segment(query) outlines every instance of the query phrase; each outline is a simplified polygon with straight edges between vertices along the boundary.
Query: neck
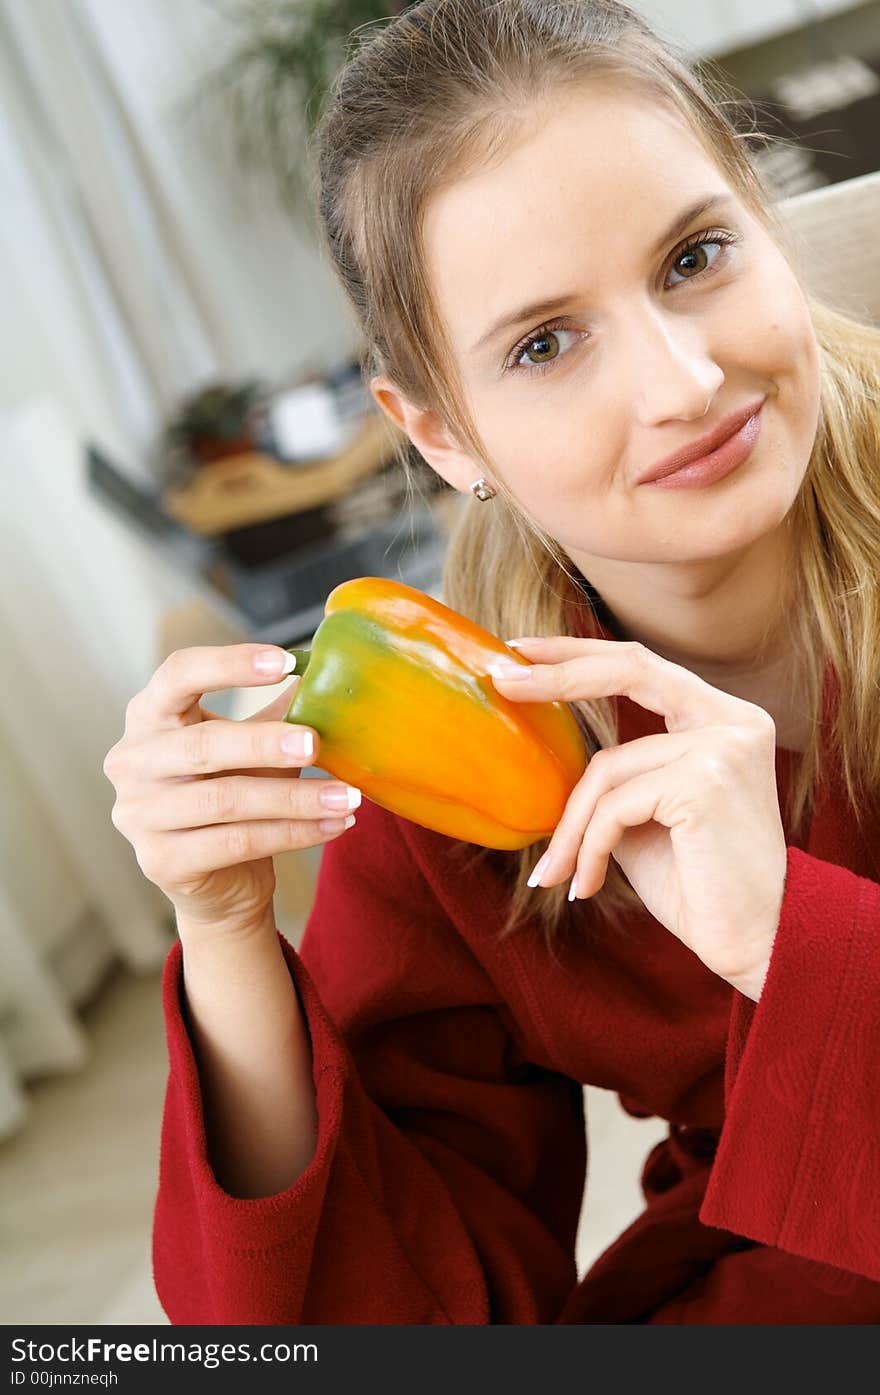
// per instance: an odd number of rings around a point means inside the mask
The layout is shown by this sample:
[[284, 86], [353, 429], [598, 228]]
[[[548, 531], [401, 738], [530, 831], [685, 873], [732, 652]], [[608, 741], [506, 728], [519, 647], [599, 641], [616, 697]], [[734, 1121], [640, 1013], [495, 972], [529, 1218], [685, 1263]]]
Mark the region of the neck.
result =
[[787, 531], [782, 526], [745, 549], [728, 556], [690, 563], [634, 563], [572, 553], [572, 558], [615, 617], [615, 628], [621, 639], [639, 641], [656, 653], [707, 678], [730, 679], [762, 673], [783, 663], [790, 653], [789, 630], [785, 623], [789, 552]]

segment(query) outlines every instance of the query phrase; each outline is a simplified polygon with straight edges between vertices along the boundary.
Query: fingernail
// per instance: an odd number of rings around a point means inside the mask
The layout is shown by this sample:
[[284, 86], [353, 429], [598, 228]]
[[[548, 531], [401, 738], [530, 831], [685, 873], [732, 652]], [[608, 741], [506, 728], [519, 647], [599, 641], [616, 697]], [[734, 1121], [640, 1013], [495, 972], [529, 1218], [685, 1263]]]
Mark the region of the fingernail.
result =
[[314, 754], [314, 737], [312, 731], [295, 731], [282, 734], [281, 739], [281, 745], [282, 751], [295, 757], [304, 757], [311, 758]]
[[259, 673], [266, 675], [276, 673], [280, 676], [293, 672], [296, 666], [296, 657], [292, 654], [277, 650], [266, 650], [255, 656], [253, 663], [254, 669]]
[[500, 660], [487, 665], [487, 671], [492, 677], [507, 680], [514, 680], [523, 679], [529, 677], [530, 666], [525, 664], [516, 664], [511, 661]]
[[550, 859], [549, 849], [539, 860], [535, 866], [526, 884], [530, 887], [536, 887], [540, 882], [541, 876], [548, 866]]
[[576, 871], [572, 878], [568, 895], [568, 900], [570, 901], [574, 900], [577, 894], [577, 873]]
[[319, 795], [319, 800], [324, 807], [339, 810], [351, 810], [360, 806], [362, 797], [361, 791], [356, 787], [348, 785], [341, 788], [332, 787], [323, 789]]

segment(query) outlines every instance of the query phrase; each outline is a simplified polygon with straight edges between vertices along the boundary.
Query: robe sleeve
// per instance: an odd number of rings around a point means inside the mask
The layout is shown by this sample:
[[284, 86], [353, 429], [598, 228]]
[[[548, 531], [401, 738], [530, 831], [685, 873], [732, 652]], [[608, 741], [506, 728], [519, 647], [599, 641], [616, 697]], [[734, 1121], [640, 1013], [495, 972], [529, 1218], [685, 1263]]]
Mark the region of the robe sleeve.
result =
[[699, 1220], [801, 1257], [880, 1281], [880, 884], [789, 846], [783, 904], [764, 989], [757, 1003], [735, 993], [728, 1042], [725, 1121]]
[[292, 1186], [271, 1197], [235, 1198], [218, 1183], [208, 1155], [197, 1064], [182, 1010], [182, 953], [179, 941], [169, 951], [162, 982], [169, 1061], [153, 1227], [153, 1275], [161, 1304], [173, 1324], [467, 1324], [552, 1322], [576, 1280], [575, 1240], [586, 1174], [582, 1085], [525, 1059], [500, 992], [428, 888], [393, 817], [364, 799], [355, 827], [323, 848], [316, 895], [299, 951], [278, 935], [310, 1032], [318, 1121], [317, 1151]]

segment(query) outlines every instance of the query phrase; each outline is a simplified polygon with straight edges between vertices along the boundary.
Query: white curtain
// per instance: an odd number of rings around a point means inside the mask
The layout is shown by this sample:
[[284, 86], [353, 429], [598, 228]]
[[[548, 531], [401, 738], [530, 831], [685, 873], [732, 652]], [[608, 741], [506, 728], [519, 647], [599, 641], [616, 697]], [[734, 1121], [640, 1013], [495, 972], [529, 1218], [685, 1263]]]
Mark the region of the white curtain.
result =
[[[75, 423], [53, 402], [46, 399], [0, 417], [0, 466], [5, 487], [0, 522], [0, 665], [3, 675], [0, 709], [0, 777], [3, 793], [0, 827], [0, 1135], [22, 1124], [29, 1105], [22, 1083], [44, 1073], [78, 1067], [88, 1058], [88, 1042], [76, 1014], [116, 958], [137, 972], [158, 969], [172, 939], [171, 906], [141, 874], [132, 850], [109, 821], [114, 792], [102, 772], [103, 757], [122, 733], [132, 671], [119, 658], [115, 602], [135, 594], [129, 556], [113, 528], [80, 491], [81, 437]], [[109, 591], [102, 577], [102, 562], [114, 566], [121, 590]]]
[[[153, 186], [144, 154], [104, 67], [82, 6], [52, 3], [29, 5], [7, 0], [0, 9], [0, 64], [4, 112], [4, 183], [30, 204], [42, 238], [51, 241], [76, 307], [86, 360], [82, 375], [98, 381], [118, 436], [127, 444], [129, 460], [150, 447], [161, 408], [175, 396], [181, 382], [215, 371], [221, 364], [224, 345], [202, 309], [197, 286], [184, 275], [183, 248], [173, 244], [173, 230], [160, 190]], [[40, 297], [40, 280], [31, 261], [27, 269], [27, 292]]]
[[0, 789], [0, 1137], [23, 1125], [28, 1111], [28, 1082], [46, 1073], [81, 1068], [90, 1051], [78, 1010], [116, 961], [137, 972], [157, 970], [174, 935], [170, 904], [141, 874], [132, 849], [109, 821], [114, 792], [102, 772], [103, 757], [123, 732], [125, 705], [156, 667], [162, 612], [203, 592], [102, 508], [85, 488], [84, 445], [93, 441], [139, 484], [157, 485], [153, 445], [169, 409], [185, 394], [212, 377], [293, 378], [350, 354], [354, 338], [346, 305], [305, 231], [273, 205], [269, 190], [245, 187], [225, 151], [219, 120], [212, 131], [192, 117], [191, 98], [206, 64], [215, 62], [224, 36], [212, 7], [198, 0], [0, 0], [0, 418]]

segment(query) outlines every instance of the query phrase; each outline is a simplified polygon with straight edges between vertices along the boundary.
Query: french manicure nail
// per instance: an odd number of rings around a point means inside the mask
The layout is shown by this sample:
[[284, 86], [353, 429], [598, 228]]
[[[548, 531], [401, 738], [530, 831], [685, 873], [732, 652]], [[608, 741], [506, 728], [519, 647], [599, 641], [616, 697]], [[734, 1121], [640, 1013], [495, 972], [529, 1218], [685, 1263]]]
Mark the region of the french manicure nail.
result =
[[518, 680], [529, 676], [529, 665], [515, 664], [510, 661], [499, 660], [488, 665], [487, 670], [492, 677], [509, 680]]
[[351, 810], [360, 806], [362, 797], [361, 792], [357, 787], [347, 785], [341, 788], [330, 787], [322, 789], [319, 795], [319, 801], [324, 807], [340, 810]]
[[314, 737], [311, 731], [303, 731], [298, 730], [282, 734], [280, 743], [283, 752], [294, 757], [304, 757], [311, 758], [314, 754]]
[[577, 873], [576, 871], [572, 878], [568, 895], [568, 900], [570, 901], [574, 900], [577, 894]]
[[277, 674], [281, 676], [292, 673], [296, 666], [296, 657], [292, 654], [276, 650], [266, 650], [258, 654], [253, 661], [254, 670], [264, 675]]
[[546, 869], [550, 860], [550, 853], [549, 849], [539, 860], [532, 872], [526, 884], [530, 887], [536, 887], [540, 882], [542, 874]]

